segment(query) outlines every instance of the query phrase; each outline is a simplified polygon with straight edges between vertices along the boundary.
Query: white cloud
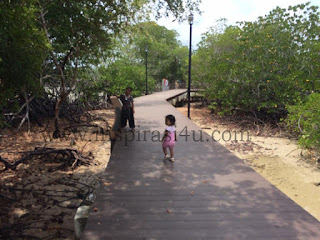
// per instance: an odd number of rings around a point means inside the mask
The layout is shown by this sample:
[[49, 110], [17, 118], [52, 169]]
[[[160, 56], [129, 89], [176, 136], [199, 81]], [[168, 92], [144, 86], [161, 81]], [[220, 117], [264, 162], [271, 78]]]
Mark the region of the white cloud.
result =
[[[215, 25], [216, 20], [222, 18], [226, 18], [229, 24], [234, 24], [238, 21], [255, 21], [259, 16], [263, 16], [267, 14], [278, 6], [282, 8], [286, 8], [291, 5], [291, 6], [307, 2], [309, 0], [267, 0], [269, 1], [254, 0], [202, 0], [200, 8], [203, 13], [202, 15], [195, 14], [193, 28], [192, 40], [194, 48], [201, 39], [201, 34], [205, 33], [209, 28]], [[176, 30], [180, 35], [179, 39], [183, 45], [189, 45], [189, 24], [186, 22], [182, 23], [174, 22], [170, 19], [160, 19], [157, 23], [171, 29]], [[310, 0], [312, 5], [320, 6], [320, 0]]]

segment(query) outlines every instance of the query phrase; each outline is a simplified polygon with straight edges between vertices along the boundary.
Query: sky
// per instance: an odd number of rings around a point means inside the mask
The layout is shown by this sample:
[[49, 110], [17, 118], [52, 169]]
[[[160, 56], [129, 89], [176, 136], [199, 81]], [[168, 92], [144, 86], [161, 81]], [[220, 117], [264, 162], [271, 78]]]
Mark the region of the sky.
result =
[[[291, 5], [292, 6], [303, 3], [311, 2], [311, 5], [315, 5], [320, 7], [320, 0], [265, 0], [267, 1], [259, 0], [202, 0], [200, 7], [202, 14], [194, 14], [194, 23], [192, 27], [192, 47], [195, 48], [197, 44], [201, 39], [201, 34], [207, 32], [209, 28], [215, 25], [216, 20], [223, 18], [226, 18], [228, 24], [236, 24], [237, 21], [255, 21], [259, 16], [263, 16], [267, 14], [278, 6], [282, 8], [287, 8]], [[177, 21], [173, 22], [173, 18], [163, 18], [157, 21], [158, 24], [164, 26], [168, 29], [172, 30], [173, 29], [177, 31], [179, 35], [179, 39], [183, 45], [189, 46], [189, 22], [178, 23]]]

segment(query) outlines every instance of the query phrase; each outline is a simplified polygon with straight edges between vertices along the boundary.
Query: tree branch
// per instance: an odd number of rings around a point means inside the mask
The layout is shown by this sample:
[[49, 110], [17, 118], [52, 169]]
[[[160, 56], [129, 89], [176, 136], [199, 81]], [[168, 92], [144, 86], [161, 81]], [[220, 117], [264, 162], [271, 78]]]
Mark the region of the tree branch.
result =
[[66, 55], [63, 62], [61, 66], [62, 70], [64, 70], [65, 66], [67, 63], [70, 57], [73, 55], [75, 48], [72, 46]]

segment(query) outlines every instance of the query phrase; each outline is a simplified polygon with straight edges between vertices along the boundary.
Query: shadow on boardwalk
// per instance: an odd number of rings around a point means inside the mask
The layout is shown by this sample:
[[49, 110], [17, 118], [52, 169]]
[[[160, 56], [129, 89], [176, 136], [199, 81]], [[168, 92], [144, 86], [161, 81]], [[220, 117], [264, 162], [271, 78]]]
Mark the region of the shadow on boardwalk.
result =
[[[194, 141], [200, 138], [201, 130], [164, 100], [180, 91], [176, 90], [142, 97], [136, 100], [136, 117], [137, 131], [131, 137], [123, 135], [116, 144], [100, 188], [95, 205], [98, 211], [91, 213], [82, 239], [261, 239], [320, 239], [320, 223], [292, 201], [231, 153], [218, 143], [213, 141], [209, 135], [202, 133], [203, 141]], [[175, 115], [177, 120], [177, 132], [187, 133], [191, 136], [179, 136], [175, 147], [176, 162], [163, 161], [161, 144], [152, 133], [164, 131], [164, 116], [170, 113]], [[140, 135], [147, 131], [145, 139]], [[188, 132], [183, 131], [187, 126]]]

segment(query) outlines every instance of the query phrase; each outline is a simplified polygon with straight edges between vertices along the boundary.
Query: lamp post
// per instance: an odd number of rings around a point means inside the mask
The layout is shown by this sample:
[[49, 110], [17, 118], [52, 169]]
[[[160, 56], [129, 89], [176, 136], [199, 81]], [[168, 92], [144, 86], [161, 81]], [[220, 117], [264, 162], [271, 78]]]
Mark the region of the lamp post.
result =
[[147, 82], [148, 78], [147, 73], [148, 59], [148, 48], [147, 44], [145, 48], [146, 60], [146, 87], [145, 94], [148, 95], [148, 86]]
[[189, 49], [189, 65], [188, 82], [188, 114], [188, 118], [191, 119], [190, 114], [190, 100], [191, 82], [191, 63], [192, 45], [192, 26], [194, 18], [193, 14], [191, 12], [188, 19], [190, 27]]

